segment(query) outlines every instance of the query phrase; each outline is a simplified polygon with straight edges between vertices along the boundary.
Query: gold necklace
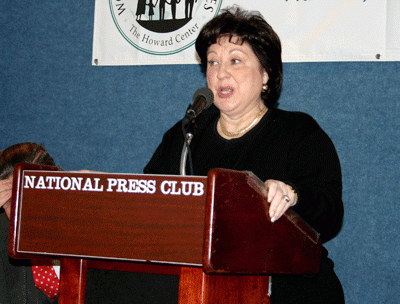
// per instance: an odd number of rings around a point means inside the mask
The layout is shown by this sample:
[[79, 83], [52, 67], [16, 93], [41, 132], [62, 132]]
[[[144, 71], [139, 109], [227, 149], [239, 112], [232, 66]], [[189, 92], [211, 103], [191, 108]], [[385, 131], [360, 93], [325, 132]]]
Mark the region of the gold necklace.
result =
[[220, 119], [220, 126], [223, 133], [228, 137], [235, 137], [243, 133], [244, 133], [254, 126], [259, 119], [267, 112], [268, 108], [264, 108], [258, 113], [256, 117], [252, 122], [252, 123], [245, 127], [237, 131], [231, 132], [227, 131], [224, 127]]

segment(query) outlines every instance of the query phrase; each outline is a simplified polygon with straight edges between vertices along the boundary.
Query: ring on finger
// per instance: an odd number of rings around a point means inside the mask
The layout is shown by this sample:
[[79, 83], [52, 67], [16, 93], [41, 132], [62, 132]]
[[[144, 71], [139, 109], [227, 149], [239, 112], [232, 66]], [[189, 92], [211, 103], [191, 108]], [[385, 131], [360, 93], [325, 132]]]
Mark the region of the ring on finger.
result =
[[289, 197], [290, 196], [284, 195], [283, 199], [287, 202], [289, 203], [291, 201]]

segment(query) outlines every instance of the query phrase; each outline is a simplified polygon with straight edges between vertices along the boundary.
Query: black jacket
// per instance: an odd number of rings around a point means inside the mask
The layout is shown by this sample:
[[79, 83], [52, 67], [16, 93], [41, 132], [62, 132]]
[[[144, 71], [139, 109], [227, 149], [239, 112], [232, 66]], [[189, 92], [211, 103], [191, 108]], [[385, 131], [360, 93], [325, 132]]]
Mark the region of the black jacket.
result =
[[5, 213], [6, 212], [1, 211], [0, 216], [0, 304], [46, 304], [57, 303], [57, 299], [53, 302], [48, 298], [44, 292], [36, 288], [33, 278], [31, 264], [29, 260], [19, 259], [13, 259], [9, 257], [8, 252], [9, 227], [10, 222]]

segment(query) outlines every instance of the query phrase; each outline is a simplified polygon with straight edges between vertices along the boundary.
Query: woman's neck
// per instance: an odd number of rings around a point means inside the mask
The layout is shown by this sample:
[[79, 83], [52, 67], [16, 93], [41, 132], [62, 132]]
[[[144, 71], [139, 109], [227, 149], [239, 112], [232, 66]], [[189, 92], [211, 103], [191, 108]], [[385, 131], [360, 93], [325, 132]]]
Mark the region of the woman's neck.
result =
[[248, 132], [257, 125], [262, 118], [269, 109], [262, 103], [260, 103], [248, 112], [242, 115], [236, 116], [230, 116], [221, 112], [217, 127], [218, 132], [222, 137], [227, 139], [238, 138], [242, 136]]

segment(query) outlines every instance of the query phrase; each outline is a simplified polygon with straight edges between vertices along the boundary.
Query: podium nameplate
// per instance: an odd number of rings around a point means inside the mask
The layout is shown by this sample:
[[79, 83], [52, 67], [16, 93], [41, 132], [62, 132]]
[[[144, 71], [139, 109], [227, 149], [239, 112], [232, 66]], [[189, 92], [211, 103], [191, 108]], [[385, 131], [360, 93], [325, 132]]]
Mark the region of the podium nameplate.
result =
[[[186, 265], [202, 265], [204, 225], [204, 214], [207, 190], [207, 177], [188, 177], [164, 175], [143, 175], [29, 170], [29, 165], [22, 165], [14, 174], [14, 194], [16, 201], [17, 215], [14, 226], [20, 228], [15, 233], [15, 247], [11, 251], [13, 255], [34, 254], [63, 257], [96, 258], [129, 261], [152, 262]], [[35, 248], [41, 248], [38, 253]]]

